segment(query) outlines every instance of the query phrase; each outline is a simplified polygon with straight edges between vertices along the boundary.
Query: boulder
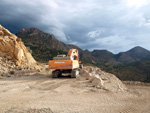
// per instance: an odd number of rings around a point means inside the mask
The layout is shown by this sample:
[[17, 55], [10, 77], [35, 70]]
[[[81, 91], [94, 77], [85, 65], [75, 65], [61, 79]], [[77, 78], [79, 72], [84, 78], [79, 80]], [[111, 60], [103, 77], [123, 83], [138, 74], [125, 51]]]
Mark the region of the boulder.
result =
[[92, 82], [91, 80], [93, 86], [98, 87], [104, 87], [104, 82], [98, 74], [96, 74], [93, 78]]

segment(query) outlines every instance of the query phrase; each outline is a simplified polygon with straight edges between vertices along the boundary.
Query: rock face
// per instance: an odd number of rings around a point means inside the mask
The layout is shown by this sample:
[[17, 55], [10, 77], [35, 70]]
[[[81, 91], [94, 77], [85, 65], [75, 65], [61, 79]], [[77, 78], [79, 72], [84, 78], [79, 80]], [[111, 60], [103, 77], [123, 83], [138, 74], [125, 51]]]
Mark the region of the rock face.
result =
[[2, 26], [0, 24], [0, 55], [1, 59], [4, 60], [4, 59], [1, 58], [3, 58], [7, 59], [8, 60], [12, 61], [12, 65], [24, 67], [28, 67], [33, 66], [37, 63], [36, 62], [23, 43], [20, 38], [19, 38], [15, 35], [10, 32]]

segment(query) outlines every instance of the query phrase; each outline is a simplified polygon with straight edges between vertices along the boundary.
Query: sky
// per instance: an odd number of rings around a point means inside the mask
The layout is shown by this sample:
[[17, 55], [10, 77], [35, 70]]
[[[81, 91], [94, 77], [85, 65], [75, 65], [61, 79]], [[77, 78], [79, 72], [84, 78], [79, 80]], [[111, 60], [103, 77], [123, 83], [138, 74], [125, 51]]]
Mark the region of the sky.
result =
[[25, 29], [29, 28], [34, 27], [38, 28], [47, 33], [54, 34], [57, 39], [65, 43], [69, 44], [73, 44], [78, 46], [84, 50], [87, 49], [91, 51], [95, 49], [101, 49], [99, 50], [105, 49], [114, 53], [126, 51], [136, 46], [140, 46], [150, 50], [150, 0], [0, 0], [0, 24], [14, 33], [18, 33], [19, 29], [25, 28]]

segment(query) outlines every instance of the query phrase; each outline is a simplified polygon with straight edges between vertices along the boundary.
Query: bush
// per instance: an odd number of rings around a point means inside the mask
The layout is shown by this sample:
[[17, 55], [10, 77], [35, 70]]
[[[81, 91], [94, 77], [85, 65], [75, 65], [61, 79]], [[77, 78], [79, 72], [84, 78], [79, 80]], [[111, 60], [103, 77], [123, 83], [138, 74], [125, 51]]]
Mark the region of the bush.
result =
[[49, 71], [51, 69], [47, 68], [46, 67], [46, 71]]
[[9, 74], [15, 74], [15, 72], [16, 71], [13, 70], [9, 71]]
[[0, 73], [0, 76], [4, 76], [4, 74], [2, 73]]

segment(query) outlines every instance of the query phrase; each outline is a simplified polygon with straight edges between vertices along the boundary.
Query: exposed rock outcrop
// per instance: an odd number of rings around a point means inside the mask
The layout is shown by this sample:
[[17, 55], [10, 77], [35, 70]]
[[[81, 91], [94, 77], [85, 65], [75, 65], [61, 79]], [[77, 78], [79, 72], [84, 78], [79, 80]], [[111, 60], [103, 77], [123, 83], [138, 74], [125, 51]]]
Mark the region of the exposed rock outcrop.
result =
[[[16, 68], [14, 67], [19, 66], [23, 68], [27, 67], [31, 67], [33, 68], [36, 64], [36, 62], [32, 56], [28, 51], [24, 44], [21, 40], [21, 39], [17, 37], [17, 36], [13, 34], [2, 26], [0, 24], [0, 55], [1, 59], [0, 57], [1, 62], [0, 67], [2, 68], [6, 67], [6, 68], [10, 67], [8, 68]], [[3, 65], [7, 65], [8, 66], [3, 66]], [[8, 63], [9, 61], [9, 65]]]

